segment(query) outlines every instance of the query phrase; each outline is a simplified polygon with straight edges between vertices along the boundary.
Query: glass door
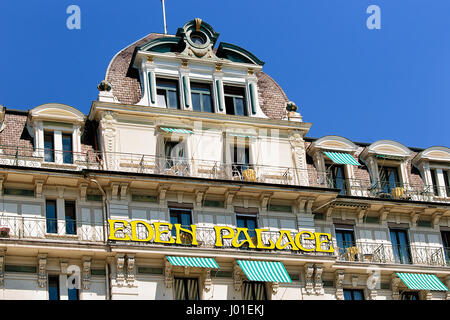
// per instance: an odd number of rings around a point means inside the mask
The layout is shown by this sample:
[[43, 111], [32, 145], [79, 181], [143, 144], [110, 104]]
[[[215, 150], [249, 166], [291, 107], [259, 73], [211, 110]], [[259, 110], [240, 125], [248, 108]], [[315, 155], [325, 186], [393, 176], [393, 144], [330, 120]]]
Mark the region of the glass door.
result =
[[405, 264], [411, 264], [412, 262], [407, 230], [397, 229], [391, 229], [390, 234], [394, 259], [396, 263]]
[[445, 260], [447, 265], [450, 265], [450, 231], [442, 231], [441, 233], [444, 250]]
[[380, 174], [381, 192], [391, 194], [392, 190], [397, 187], [400, 186], [398, 173], [398, 169], [395, 167], [383, 167], [381, 168], [380, 169]]
[[356, 247], [353, 230], [337, 229], [335, 231], [338, 250], [339, 256], [341, 259], [353, 261], [358, 261], [357, 251], [353, 249]]

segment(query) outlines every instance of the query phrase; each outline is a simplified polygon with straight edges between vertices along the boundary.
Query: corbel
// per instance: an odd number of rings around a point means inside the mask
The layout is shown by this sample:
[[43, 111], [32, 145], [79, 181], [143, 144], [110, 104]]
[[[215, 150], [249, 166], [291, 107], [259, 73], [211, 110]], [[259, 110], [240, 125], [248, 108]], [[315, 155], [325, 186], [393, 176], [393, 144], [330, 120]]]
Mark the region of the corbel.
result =
[[234, 191], [227, 191], [225, 195], [225, 198], [227, 209], [232, 209], [233, 199], [236, 194], [236, 192]]
[[39, 254], [38, 257], [38, 282], [39, 287], [42, 288], [46, 287], [47, 283], [47, 269], [46, 271], [47, 263], [47, 254]]
[[86, 197], [88, 185], [87, 183], [81, 183], [79, 187], [80, 191], [80, 197], [82, 202], [86, 202]]
[[300, 197], [296, 200], [297, 210], [299, 214], [304, 213], [305, 209], [305, 207], [307, 199]]
[[364, 222], [364, 218], [366, 214], [367, 210], [365, 209], [359, 208], [357, 211], [358, 222], [361, 224]]
[[127, 254], [127, 273], [126, 280], [128, 284], [130, 286], [134, 284], [135, 278], [135, 272], [136, 274], [135, 265], [135, 255], [131, 255]]
[[305, 265], [305, 289], [307, 294], [312, 294], [313, 288], [313, 282], [312, 278], [314, 271], [314, 265], [310, 263], [309, 263]]
[[305, 208], [306, 213], [311, 214], [312, 214], [312, 207], [315, 201], [315, 199], [308, 199], [306, 203]]
[[359, 279], [359, 275], [352, 275], [352, 287], [357, 287]]
[[268, 204], [270, 200], [272, 195], [274, 195], [271, 193], [265, 193], [261, 195], [259, 199], [261, 204], [261, 210], [262, 212], [266, 212], [268, 209]]
[[272, 294], [275, 295], [278, 293], [279, 287], [279, 283], [277, 282], [272, 282], [271, 284]]
[[211, 288], [212, 284], [211, 273], [211, 269], [207, 268], [204, 271], [204, 290], [207, 292], [209, 292]]
[[122, 286], [125, 280], [124, 268], [125, 262], [125, 254], [119, 253], [116, 257], [117, 272], [116, 273], [116, 281], [119, 286]]
[[334, 208], [331, 206], [329, 206], [326, 211], [326, 219], [327, 221], [331, 220], [332, 212]]
[[37, 198], [42, 198], [42, 192], [43, 188], [44, 180], [36, 180], [35, 183], [35, 194]]
[[395, 300], [399, 300], [400, 295], [399, 291], [399, 287], [401, 280], [394, 274], [392, 277], [391, 281], [392, 295], [392, 299]]
[[116, 182], [111, 182], [111, 188], [112, 198], [113, 200], [117, 200], [119, 198], [117, 197], [120, 184]]
[[167, 259], [165, 262], [164, 277], [165, 275], [165, 284], [166, 288], [170, 288], [173, 286], [174, 278], [172, 272], [172, 265]]
[[379, 216], [381, 224], [386, 224], [387, 220], [387, 217], [390, 211], [390, 209], [384, 208], [383, 208], [379, 210]]
[[5, 251], [4, 249], [0, 249], [0, 286], [1, 288], [4, 284], [4, 274], [5, 256]]
[[439, 211], [436, 211], [436, 212], [432, 214], [431, 219], [433, 228], [435, 228], [435, 229], [439, 227], [441, 217], [443, 216], [443, 213]]
[[128, 183], [121, 183], [120, 186], [120, 199], [122, 200], [126, 200], [127, 198]]
[[314, 284], [314, 290], [317, 295], [323, 294], [323, 286], [322, 277], [323, 269], [322, 265], [315, 264], [317, 265], [313, 266], [315, 267]]
[[60, 263], [60, 268], [61, 274], [68, 274], [68, 269], [67, 271], [68, 265], [68, 261], [66, 260], [61, 260]]
[[3, 185], [5, 181], [5, 176], [1, 175], [3, 176], [0, 176], [0, 196], [4, 195], [3, 194], [3, 187], [4, 187]]
[[240, 291], [242, 286], [242, 277], [240, 268], [237, 262], [235, 261], [234, 263], [233, 274], [234, 288], [236, 291]]
[[420, 216], [420, 213], [422, 213], [418, 211], [414, 211], [410, 213], [411, 225], [412, 227], [416, 227], [417, 226], [417, 222]]
[[337, 270], [335, 274], [336, 278], [335, 276], [336, 295], [337, 300], [344, 300], [343, 288], [344, 276], [344, 270]]
[[89, 290], [90, 286], [91, 274], [91, 264], [92, 258], [88, 256], [86, 256], [82, 258], [83, 262], [83, 275], [82, 279], [83, 287], [84, 290]]
[[195, 199], [196, 205], [197, 207], [201, 207], [203, 203], [203, 200], [205, 193], [203, 190], [195, 190]]
[[167, 191], [168, 190], [170, 186], [168, 185], [159, 185], [158, 189], [157, 191], [159, 195], [159, 199], [160, 205], [164, 205], [165, 203]]

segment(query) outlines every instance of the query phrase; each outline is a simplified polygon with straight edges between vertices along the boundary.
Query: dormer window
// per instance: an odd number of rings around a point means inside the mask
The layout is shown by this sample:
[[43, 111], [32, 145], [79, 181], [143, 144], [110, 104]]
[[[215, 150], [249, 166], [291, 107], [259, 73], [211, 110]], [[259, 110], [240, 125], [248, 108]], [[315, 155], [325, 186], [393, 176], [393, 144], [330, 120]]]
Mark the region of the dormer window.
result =
[[55, 133], [46, 131], [45, 133], [44, 131], [44, 161], [49, 162], [55, 162], [55, 156], [54, 152], [55, 148], [54, 143], [54, 134]]
[[224, 88], [225, 105], [226, 109], [226, 114], [234, 115], [247, 116], [245, 93], [245, 88], [225, 85]]
[[177, 80], [156, 78], [157, 103], [158, 106], [163, 107], [174, 109], [180, 109], [179, 94], [179, 88]]
[[385, 193], [391, 194], [394, 189], [401, 186], [401, 183], [399, 179], [398, 168], [396, 167], [379, 166], [380, 184], [381, 190], [384, 194]]
[[211, 84], [199, 83], [191, 82], [190, 86], [191, 90], [191, 97], [193, 109], [194, 111], [207, 112], [214, 112], [213, 101], [212, 103]]

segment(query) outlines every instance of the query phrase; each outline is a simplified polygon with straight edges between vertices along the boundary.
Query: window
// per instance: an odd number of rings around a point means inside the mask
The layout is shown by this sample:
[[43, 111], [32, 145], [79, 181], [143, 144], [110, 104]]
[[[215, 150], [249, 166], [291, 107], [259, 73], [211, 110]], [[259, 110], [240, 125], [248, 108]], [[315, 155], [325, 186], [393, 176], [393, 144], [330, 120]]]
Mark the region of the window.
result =
[[49, 275], [48, 278], [48, 292], [49, 300], [60, 300], [60, 293], [59, 280], [59, 276], [55, 275]]
[[56, 201], [54, 200], [46, 200], [46, 232], [49, 233], [57, 233], [57, 220], [56, 205]]
[[175, 166], [173, 165], [186, 165], [185, 154], [185, 145], [181, 137], [179, 141], [172, 141], [168, 139], [165, 139], [164, 144], [165, 168], [171, 168]]
[[[178, 209], [169, 208], [170, 216], [170, 223], [174, 225], [175, 224], [181, 224], [182, 227], [190, 230], [192, 223], [191, 209]], [[172, 236], [175, 237], [176, 235], [176, 231], [174, 226], [172, 229]], [[186, 243], [190, 243], [188, 239], [186, 239]], [[185, 235], [190, 236], [189, 234], [182, 234]]]
[[[252, 243], [256, 243], [256, 235], [255, 229], [257, 228], [257, 217], [254, 215], [236, 215], [236, 226], [240, 228], [247, 228], [248, 230], [248, 235], [253, 239], [251, 240], [255, 239]], [[245, 240], [245, 237], [241, 232], [238, 240], [240, 241]], [[239, 248], [248, 248], [248, 243], [245, 243], [244, 245]]]
[[327, 165], [327, 174], [329, 178], [329, 186], [340, 190], [339, 194], [344, 195], [346, 192], [345, 168], [343, 165], [330, 164], [332, 165]]
[[225, 102], [226, 114], [246, 116], [247, 115], [245, 95], [245, 88], [242, 87], [224, 86], [224, 94]]
[[230, 152], [232, 163], [232, 176], [242, 177], [243, 175], [243, 171], [249, 169], [250, 169], [250, 158], [249, 147], [247, 146], [238, 145], [235, 141], [235, 144], [231, 145], [230, 148]]
[[343, 289], [344, 296], [344, 300], [364, 300], [364, 294], [362, 290], [352, 289]]
[[180, 107], [179, 98], [178, 81], [176, 80], [162, 79], [158, 78], [156, 79], [157, 101], [158, 106], [166, 107], [174, 109], [179, 109]]
[[191, 86], [191, 97], [193, 109], [194, 111], [209, 112], [214, 112], [214, 109], [212, 101], [211, 89], [211, 85], [207, 84], [197, 83], [191, 83], [190, 88]]
[[73, 201], [65, 201], [65, 216], [66, 230], [66, 234], [69, 234], [74, 235], [77, 233], [76, 222], [76, 211], [75, 202]]
[[443, 174], [445, 189], [445, 193], [447, 197], [450, 197], [450, 184], [448, 171], [444, 170], [443, 169]]
[[267, 300], [267, 296], [265, 283], [263, 282], [249, 281], [243, 281], [243, 288], [242, 292], [243, 296], [243, 300]]
[[398, 169], [397, 167], [382, 167], [379, 169], [381, 188], [383, 193], [391, 193], [393, 189], [398, 187], [401, 185], [399, 180]]
[[419, 300], [419, 297], [418, 292], [402, 292], [400, 296], [400, 300]]
[[431, 178], [432, 182], [433, 193], [436, 197], [437, 196], [439, 195], [438, 191], [437, 178], [437, 174], [435, 169], [430, 169]]
[[407, 232], [407, 230], [399, 229], [390, 229], [390, 236], [392, 245], [392, 249], [394, 257], [396, 263], [405, 264], [412, 264], [409, 242]]
[[194, 278], [174, 278], [174, 296], [175, 300], [199, 300], [198, 281], [198, 279]]
[[441, 231], [441, 234], [444, 251], [446, 262], [447, 265], [450, 266], [450, 231]]
[[49, 162], [55, 162], [54, 145], [54, 136], [53, 132], [44, 132], [44, 161]]
[[337, 227], [335, 231], [336, 237], [337, 245], [339, 252], [339, 257], [347, 261], [358, 261], [359, 259], [358, 253], [356, 249], [354, 234], [353, 229], [337, 229]]
[[73, 162], [73, 158], [72, 141], [72, 135], [70, 134], [62, 134], [62, 138], [63, 156], [63, 163], [70, 164], [74, 163]]

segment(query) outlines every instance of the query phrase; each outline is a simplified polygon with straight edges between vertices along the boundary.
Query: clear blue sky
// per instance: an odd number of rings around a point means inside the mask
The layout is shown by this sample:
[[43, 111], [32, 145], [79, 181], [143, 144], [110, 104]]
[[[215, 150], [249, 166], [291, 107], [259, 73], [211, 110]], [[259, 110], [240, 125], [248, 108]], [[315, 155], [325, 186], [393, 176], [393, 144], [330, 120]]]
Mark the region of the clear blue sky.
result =
[[[210, 24], [220, 34], [219, 41], [229, 42], [246, 48], [266, 63], [263, 69], [279, 83], [291, 100], [295, 101], [304, 120], [313, 124], [308, 136], [340, 135], [357, 142], [373, 142], [380, 139], [391, 139], [412, 147], [426, 148], [435, 145], [450, 146], [449, 122], [450, 118], [450, 0], [295, 0], [290, 1], [248, 0], [198, 1], [166, 0], [168, 32], [172, 34], [188, 20], [199, 17]], [[68, 104], [88, 114], [91, 102], [97, 98], [97, 84], [104, 79], [106, 69], [112, 57], [124, 47], [151, 32], [163, 32], [161, 1], [157, 0], [102, 1], [98, 0], [34, 0], [22, 1], [2, 0], [0, 6], [0, 104], [8, 108], [27, 110], [44, 103], [57, 102]], [[81, 9], [81, 30], [69, 30], [66, 26], [66, 7], [76, 3]], [[381, 30], [370, 30], [366, 27], [367, 7], [373, 3], [381, 8]]]

